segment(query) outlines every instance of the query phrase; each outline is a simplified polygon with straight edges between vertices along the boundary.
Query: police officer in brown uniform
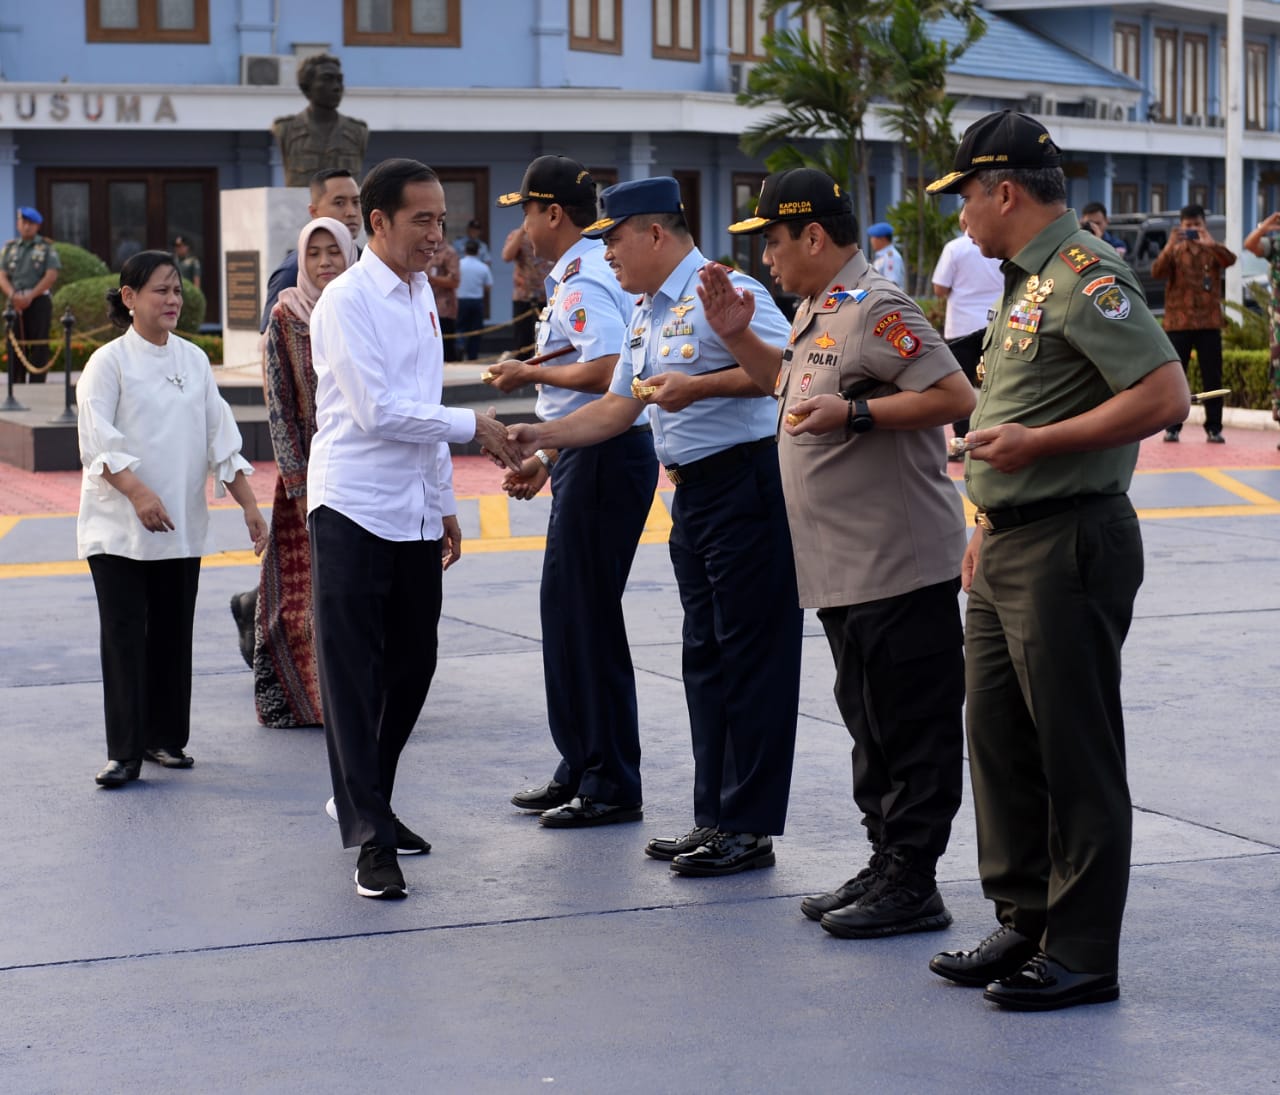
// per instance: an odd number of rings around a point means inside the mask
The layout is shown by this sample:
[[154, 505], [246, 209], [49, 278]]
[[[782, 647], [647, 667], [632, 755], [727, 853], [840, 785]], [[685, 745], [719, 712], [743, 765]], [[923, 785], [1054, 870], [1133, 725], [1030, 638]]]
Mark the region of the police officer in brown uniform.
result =
[[836, 663], [835, 697], [853, 742], [853, 792], [873, 850], [867, 867], [832, 891], [804, 899], [801, 910], [835, 935], [866, 937], [942, 929], [952, 922], [935, 885], [935, 868], [961, 800], [963, 660], [958, 594], [966, 530], [959, 493], [945, 471], [945, 426], [973, 409], [973, 390], [950, 351], [907, 294], [873, 269], [857, 245], [858, 231], [846, 194], [823, 172], [802, 167], [766, 178], [755, 216], [729, 227], [731, 233], [764, 233], [764, 260], [784, 291], [802, 296], [786, 348], [766, 344], [747, 326], [755, 304], [749, 293], [736, 293], [722, 268], [704, 267], [701, 292], [708, 322], [759, 385], [777, 381], [779, 457], [802, 606], [816, 608]]
[[1085, 230], [1068, 207], [1059, 151], [1040, 122], [1007, 110], [986, 116], [965, 132], [952, 173], [930, 185], [931, 193], [960, 193], [970, 234], [985, 255], [1003, 260], [1004, 294], [985, 336], [978, 402], [967, 438], [966, 485], [979, 514], [961, 572], [968, 598], [966, 621], [967, 730], [977, 823], [980, 876], [1001, 926], [972, 950], [941, 953], [930, 962], [933, 972], [963, 985], [986, 986], [985, 998], [1009, 1009], [1042, 1010], [1113, 1000], [1118, 996], [1118, 948], [1128, 880], [1131, 831], [1120, 690], [1121, 650], [1144, 571], [1138, 519], [1127, 496], [1140, 439], [1185, 416], [1190, 397], [1176, 352], [1150, 312], [1127, 264]]
[[[12, 336], [25, 344], [21, 350], [34, 368], [42, 368], [49, 360], [48, 340], [52, 316], [51, 290], [59, 275], [61, 260], [51, 241], [38, 233], [44, 219], [37, 209], [24, 206], [17, 210], [17, 238], [6, 243], [0, 251], [0, 295], [6, 297], [17, 314]], [[43, 383], [47, 377], [45, 372], [30, 373], [20, 360], [11, 362], [15, 382]]]

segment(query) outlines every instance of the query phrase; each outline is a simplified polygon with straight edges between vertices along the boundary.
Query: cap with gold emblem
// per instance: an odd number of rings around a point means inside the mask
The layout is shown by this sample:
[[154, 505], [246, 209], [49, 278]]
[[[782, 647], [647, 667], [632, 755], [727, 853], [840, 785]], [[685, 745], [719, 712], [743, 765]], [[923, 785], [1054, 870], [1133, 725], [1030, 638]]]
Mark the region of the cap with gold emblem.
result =
[[584, 237], [596, 239], [601, 238], [629, 217], [640, 214], [684, 214], [679, 185], [674, 177], [655, 177], [619, 183], [604, 190], [601, 195], [603, 216], [582, 231]]
[[526, 169], [519, 192], [502, 195], [496, 200], [499, 207], [521, 205], [532, 200], [571, 206], [587, 205], [594, 207], [596, 203], [595, 183], [587, 169], [580, 163], [566, 157], [547, 155], [535, 159]]
[[1043, 125], [1028, 115], [1006, 110], [987, 115], [971, 125], [965, 132], [956, 154], [953, 171], [929, 184], [926, 189], [930, 194], [955, 193], [971, 174], [984, 170], [1057, 168], [1061, 163], [1060, 151]]
[[812, 220], [833, 215], [850, 214], [852, 210], [849, 198], [830, 176], [819, 170], [808, 168], [797, 168], [769, 175], [763, 182], [755, 214], [750, 218], [730, 225], [727, 230], [734, 235], [756, 233], [775, 223], [794, 220]]

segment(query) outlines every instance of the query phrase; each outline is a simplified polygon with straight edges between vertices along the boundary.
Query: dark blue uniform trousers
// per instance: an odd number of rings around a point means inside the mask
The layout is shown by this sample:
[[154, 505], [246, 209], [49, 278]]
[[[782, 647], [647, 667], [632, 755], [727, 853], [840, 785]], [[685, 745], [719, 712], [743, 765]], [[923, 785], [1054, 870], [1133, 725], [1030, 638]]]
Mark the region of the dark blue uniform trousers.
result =
[[780, 835], [784, 831], [794, 752], [798, 706], [803, 612], [799, 609], [791, 542], [774, 445], [750, 448], [739, 465], [717, 478], [676, 486], [669, 548], [685, 614], [683, 630], [683, 676], [690, 718], [695, 769], [694, 824], [732, 831]]
[[561, 451], [551, 475], [553, 496], [544, 557], [540, 598], [544, 669], [549, 729], [562, 759], [553, 777], [576, 793], [607, 803], [626, 805], [641, 803], [640, 752], [635, 681], [621, 598], [653, 498], [658, 470], [650, 431], [633, 429], [598, 445]]
[[391, 541], [379, 538], [332, 508], [320, 506], [310, 514], [314, 624], [320, 688], [332, 782], [344, 847], [372, 842], [394, 849], [396, 840], [391, 800], [399, 756], [421, 711], [437, 664], [437, 635], [442, 593], [441, 540]]

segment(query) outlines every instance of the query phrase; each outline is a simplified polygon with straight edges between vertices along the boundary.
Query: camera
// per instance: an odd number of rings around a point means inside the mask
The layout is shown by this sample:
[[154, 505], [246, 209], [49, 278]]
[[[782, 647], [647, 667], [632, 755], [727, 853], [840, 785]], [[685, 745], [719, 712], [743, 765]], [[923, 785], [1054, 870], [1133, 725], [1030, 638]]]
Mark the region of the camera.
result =
[[1197, 230], [1193, 229], [1186, 229], [1182, 231], [1182, 236], [1185, 240], [1192, 241], [1198, 239], [1199, 234]]

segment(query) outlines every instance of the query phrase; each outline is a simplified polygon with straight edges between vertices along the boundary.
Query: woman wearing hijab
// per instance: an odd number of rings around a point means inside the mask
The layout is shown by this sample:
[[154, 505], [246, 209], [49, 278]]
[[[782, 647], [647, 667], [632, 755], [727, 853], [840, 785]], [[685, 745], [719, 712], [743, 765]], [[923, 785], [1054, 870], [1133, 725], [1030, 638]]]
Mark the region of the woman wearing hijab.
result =
[[159, 251], [140, 251], [123, 263], [119, 286], [107, 293], [109, 319], [126, 333], [93, 352], [77, 387], [79, 445], [84, 472], [77, 526], [78, 555], [88, 561], [98, 601], [108, 763], [95, 778], [100, 787], [115, 788], [138, 778], [144, 758], [167, 768], [189, 769], [195, 762], [185, 749], [189, 741], [193, 623], [201, 559], [205, 550], [208, 525], [205, 479], [212, 474], [217, 497], [229, 492], [240, 506], [257, 553], [265, 547], [268, 531], [245, 476], [254, 470], [241, 455], [241, 438], [230, 409], [219, 394], [207, 356], [197, 347], [174, 334], [182, 305], [182, 281], [173, 255]]
[[271, 438], [278, 468], [269, 539], [263, 560], [255, 613], [254, 688], [257, 717], [264, 726], [279, 728], [320, 725], [322, 720], [312, 628], [310, 554], [306, 520], [307, 468], [311, 442], [316, 429], [316, 377], [312, 366], [310, 328], [311, 311], [327, 285], [357, 260], [356, 250], [347, 227], [333, 218], [321, 217], [306, 224], [298, 237], [298, 286], [282, 290], [268, 325], [265, 383]]

